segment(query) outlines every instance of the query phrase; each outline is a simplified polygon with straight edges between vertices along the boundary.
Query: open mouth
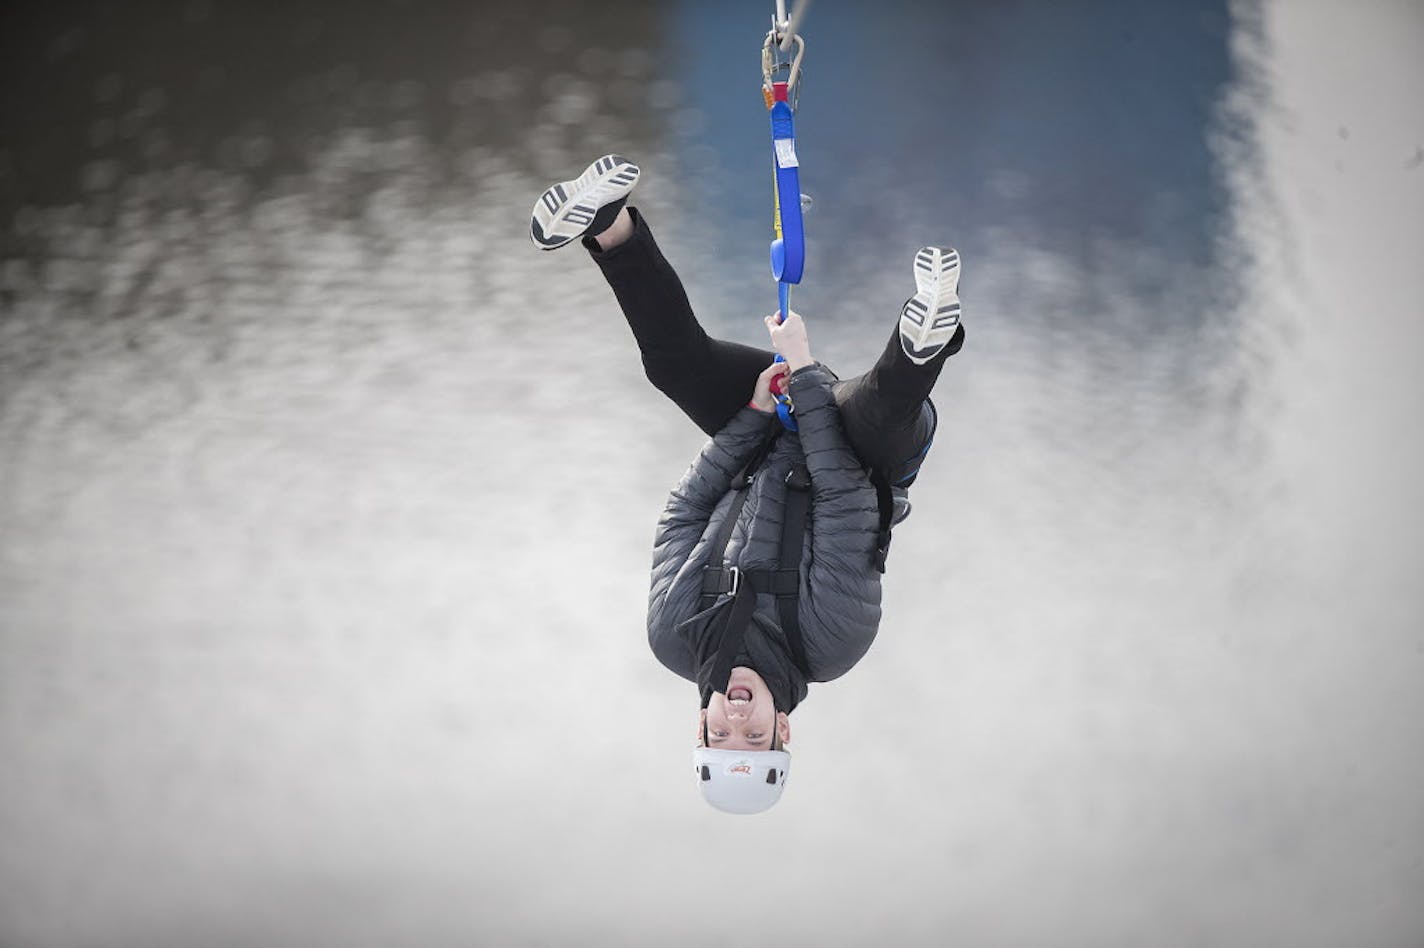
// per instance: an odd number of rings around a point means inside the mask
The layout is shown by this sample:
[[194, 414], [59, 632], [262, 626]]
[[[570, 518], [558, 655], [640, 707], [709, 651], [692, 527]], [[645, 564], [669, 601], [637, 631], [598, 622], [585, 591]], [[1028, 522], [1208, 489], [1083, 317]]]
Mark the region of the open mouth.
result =
[[736, 686], [729, 689], [727, 693], [727, 700], [734, 702], [746, 702], [751, 700], [752, 696], [750, 689], [743, 686]]

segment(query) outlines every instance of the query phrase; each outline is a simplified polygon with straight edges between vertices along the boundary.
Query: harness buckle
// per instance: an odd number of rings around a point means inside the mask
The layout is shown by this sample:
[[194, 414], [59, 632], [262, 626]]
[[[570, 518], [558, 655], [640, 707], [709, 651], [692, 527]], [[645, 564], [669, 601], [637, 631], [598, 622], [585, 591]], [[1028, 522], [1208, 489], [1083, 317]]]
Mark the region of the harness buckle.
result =
[[724, 572], [730, 576], [730, 587], [727, 593], [735, 598], [738, 593], [742, 583], [742, 573], [737, 566], [724, 567]]

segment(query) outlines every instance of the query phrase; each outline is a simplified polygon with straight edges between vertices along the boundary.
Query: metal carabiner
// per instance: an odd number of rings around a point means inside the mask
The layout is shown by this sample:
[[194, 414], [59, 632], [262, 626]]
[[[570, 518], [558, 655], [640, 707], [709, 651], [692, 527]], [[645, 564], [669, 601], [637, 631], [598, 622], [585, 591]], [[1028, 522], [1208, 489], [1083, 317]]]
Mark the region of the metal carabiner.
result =
[[[786, 79], [789, 103], [794, 111], [799, 100], [799, 85], [801, 74], [801, 66], [805, 53], [805, 42], [799, 34], [784, 34], [774, 26], [765, 36], [761, 59], [764, 95], [770, 96], [777, 73], [782, 70], [789, 70]], [[797, 50], [795, 56], [789, 59], [783, 58], [780, 54], [788, 40], [793, 41]]]

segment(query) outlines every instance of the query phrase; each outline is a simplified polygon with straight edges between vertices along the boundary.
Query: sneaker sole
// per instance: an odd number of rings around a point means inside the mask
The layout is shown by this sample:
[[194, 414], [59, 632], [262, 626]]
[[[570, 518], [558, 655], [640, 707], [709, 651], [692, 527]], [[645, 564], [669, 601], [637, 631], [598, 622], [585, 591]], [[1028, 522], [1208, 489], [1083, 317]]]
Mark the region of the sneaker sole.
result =
[[927, 361], [952, 339], [958, 326], [961, 308], [957, 293], [960, 266], [958, 252], [952, 248], [925, 247], [916, 254], [914, 268], [917, 292], [902, 308], [900, 328], [902, 344], [908, 356], [918, 364]]
[[531, 221], [531, 238], [536, 247], [545, 250], [556, 249], [583, 235], [601, 208], [627, 195], [634, 187], [640, 174], [638, 166], [617, 155], [607, 155], [595, 161], [576, 179], [555, 184], [544, 192], [534, 206]]

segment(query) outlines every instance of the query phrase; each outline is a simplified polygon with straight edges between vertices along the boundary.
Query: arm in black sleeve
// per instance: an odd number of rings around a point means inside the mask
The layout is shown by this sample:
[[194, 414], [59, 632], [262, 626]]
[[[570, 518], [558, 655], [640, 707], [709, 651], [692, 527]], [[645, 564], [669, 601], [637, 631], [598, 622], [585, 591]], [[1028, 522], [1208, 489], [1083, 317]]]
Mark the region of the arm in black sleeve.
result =
[[807, 642], [813, 665], [818, 680], [829, 680], [849, 669], [866, 652], [877, 630], [881, 614], [881, 576], [873, 564], [879, 521], [876, 493], [861, 462], [847, 441], [832, 391], [833, 376], [818, 364], [796, 370], [789, 383], [812, 489], [810, 560], [801, 597], [802, 627], [818, 626], [827, 647], [815, 648], [813, 640]]
[[675, 624], [689, 617], [699, 598], [687, 591], [694, 588], [700, 591], [700, 576], [695, 583], [677, 581], [691, 567], [689, 557], [707, 531], [714, 511], [731, 489], [733, 478], [751, 461], [765, 441], [775, 417], [748, 407], [739, 411], [703, 448], [670, 496], [656, 527], [648, 618], [649, 640], [660, 660], [672, 667], [663, 652], [677, 648], [672, 641]]

